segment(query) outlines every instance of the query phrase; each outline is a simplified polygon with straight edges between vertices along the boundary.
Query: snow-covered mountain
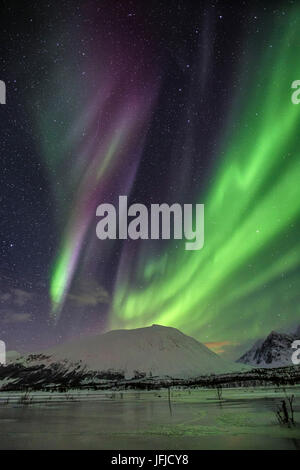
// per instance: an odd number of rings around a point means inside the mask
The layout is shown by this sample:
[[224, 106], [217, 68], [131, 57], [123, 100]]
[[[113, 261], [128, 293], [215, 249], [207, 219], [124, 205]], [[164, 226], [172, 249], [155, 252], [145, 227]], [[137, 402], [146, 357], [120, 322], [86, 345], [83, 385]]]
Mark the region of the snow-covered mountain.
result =
[[272, 331], [265, 340], [260, 340], [255, 343], [252, 348], [239, 358], [237, 362], [253, 366], [269, 368], [287, 366], [293, 366], [291, 359], [293, 351], [292, 347], [291, 347], [294, 340], [300, 337], [298, 330], [293, 334], [279, 333], [275, 331]]
[[60, 346], [44, 353], [51, 356], [51, 360], [56, 362], [67, 361], [74, 363], [81, 363], [90, 370], [101, 371], [112, 371], [124, 374], [125, 378], [129, 378], [139, 375], [180, 378], [190, 378], [202, 375], [223, 373], [241, 370], [242, 366], [224, 360], [198, 341], [174, 328], [155, 325], [150, 327], [128, 330], [117, 330], [71, 342]]

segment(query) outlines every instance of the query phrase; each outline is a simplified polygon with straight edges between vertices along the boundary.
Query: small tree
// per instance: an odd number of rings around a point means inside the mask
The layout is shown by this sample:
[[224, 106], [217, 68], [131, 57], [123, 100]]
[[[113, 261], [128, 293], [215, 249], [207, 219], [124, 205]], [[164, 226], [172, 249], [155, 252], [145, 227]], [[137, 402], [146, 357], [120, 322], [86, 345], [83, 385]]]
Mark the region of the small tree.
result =
[[221, 385], [217, 385], [216, 388], [217, 397], [219, 401], [222, 400], [222, 387]]
[[295, 424], [294, 417], [294, 409], [293, 407], [294, 397], [295, 399], [294, 395], [290, 395], [292, 396], [288, 396], [287, 399], [289, 403], [290, 413], [291, 414], [290, 418], [290, 422], [293, 424]]
[[286, 396], [287, 401], [289, 405], [289, 407], [287, 407], [287, 405], [286, 400], [281, 400], [281, 404], [278, 408], [275, 413], [279, 424], [285, 424], [289, 425], [291, 424], [295, 425], [294, 416], [294, 408], [293, 410], [294, 395], [290, 395], [292, 396]]

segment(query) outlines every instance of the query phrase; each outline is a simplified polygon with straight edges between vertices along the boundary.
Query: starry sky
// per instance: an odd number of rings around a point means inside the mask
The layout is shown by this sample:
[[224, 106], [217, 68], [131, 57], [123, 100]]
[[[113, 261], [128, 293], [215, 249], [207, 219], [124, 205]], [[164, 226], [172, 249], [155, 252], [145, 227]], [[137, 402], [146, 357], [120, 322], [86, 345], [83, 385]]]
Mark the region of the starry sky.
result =
[[[208, 1], [75, 1], [16, 2], [1, 0], [0, 78], [7, 84], [7, 104], [1, 105], [0, 174], [0, 338], [7, 342], [8, 349], [23, 351], [45, 348], [71, 339], [117, 328], [137, 328], [155, 323], [178, 328], [228, 357], [235, 358], [255, 341], [273, 330], [287, 330], [299, 323], [300, 229], [299, 215], [300, 147], [300, 106], [291, 103], [291, 83], [300, 78], [300, 7], [293, 1], [246, 1], [242, 2]], [[184, 240], [99, 240], [96, 236], [96, 207], [103, 202], [117, 204], [119, 195], [127, 195], [130, 203], [205, 203], [205, 245], [201, 251], [184, 251]]]

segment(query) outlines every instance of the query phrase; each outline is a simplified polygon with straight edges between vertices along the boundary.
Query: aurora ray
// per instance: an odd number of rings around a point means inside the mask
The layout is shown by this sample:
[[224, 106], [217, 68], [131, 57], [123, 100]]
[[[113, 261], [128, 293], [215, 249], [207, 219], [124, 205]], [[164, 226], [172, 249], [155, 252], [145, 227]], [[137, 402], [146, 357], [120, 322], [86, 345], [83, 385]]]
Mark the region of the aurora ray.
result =
[[[116, 187], [125, 195], [129, 192], [136, 173], [147, 128], [146, 124], [157, 92], [157, 83], [153, 83], [153, 73], [137, 73], [135, 66], [136, 57], [125, 52], [126, 43], [119, 48], [110, 44], [102, 33], [98, 39], [102, 46], [101, 54], [96, 47], [92, 57], [86, 87], [88, 91], [82, 90], [73, 78], [75, 74], [72, 66], [71, 51], [67, 51], [66, 60], [69, 64], [67, 77], [65, 71], [56, 67], [55, 85], [63, 80], [73, 84], [71, 100], [68, 96], [59, 96], [68, 114], [67, 126], [60, 131], [53, 123], [59, 123], [60, 114], [51, 100], [50, 92], [48, 112], [39, 117], [38, 125], [44, 137], [42, 149], [49, 175], [53, 177], [53, 194], [56, 200], [60, 235], [60, 245], [50, 273], [50, 295], [52, 303], [51, 315], [57, 324], [76, 271], [79, 269], [79, 262], [84, 263], [87, 272], [93, 261], [94, 255], [87, 257], [86, 253], [94, 242], [95, 234], [93, 224], [97, 205], [108, 197], [113, 199], [117, 197]], [[121, 61], [120, 56], [127, 59]]]

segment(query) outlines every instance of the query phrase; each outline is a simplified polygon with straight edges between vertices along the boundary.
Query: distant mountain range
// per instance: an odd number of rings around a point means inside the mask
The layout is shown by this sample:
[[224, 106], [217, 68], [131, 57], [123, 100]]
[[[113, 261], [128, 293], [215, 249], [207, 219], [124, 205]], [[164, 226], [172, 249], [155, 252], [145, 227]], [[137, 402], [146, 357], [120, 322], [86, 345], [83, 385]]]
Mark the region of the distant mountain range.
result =
[[[174, 328], [152, 325], [151, 327], [128, 330], [118, 330], [73, 341], [49, 350], [17, 357], [17, 352], [7, 356], [7, 366], [0, 365], [0, 390], [47, 390], [58, 389], [62, 391], [77, 388], [111, 389], [132, 387], [141, 389], [158, 388], [162, 386], [178, 385], [191, 386], [195, 384], [202, 386], [215, 386], [222, 383], [232, 386], [250, 385], [262, 383], [300, 383], [300, 367], [291, 366], [291, 353], [290, 346], [294, 336], [272, 332], [265, 341], [260, 341], [236, 363], [227, 361], [193, 338], [186, 335]], [[282, 365], [291, 367], [278, 367]]]
[[293, 352], [292, 345], [293, 341], [300, 338], [300, 325], [294, 333], [281, 333], [273, 331], [264, 339], [259, 340], [244, 354], [239, 358], [237, 362], [256, 367], [273, 368], [275, 367], [292, 366], [291, 356]]
[[198, 341], [174, 328], [155, 325], [150, 327], [128, 330], [116, 330], [103, 334], [88, 337], [70, 342], [40, 353], [27, 355], [16, 358], [15, 353], [7, 364], [29, 368], [37, 372], [40, 378], [40, 371], [49, 368], [52, 376], [54, 370], [60, 371], [60, 374], [68, 376], [72, 374], [82, 378], [82, 374], [96, 374], [98, 378], [113, 378], [125, 380], [144, 377], [155, 378], [191, 379], [196, 377], [214, 374], [222, 374], [247, 370], [247, 366], [228, 361], [222, 358]]

